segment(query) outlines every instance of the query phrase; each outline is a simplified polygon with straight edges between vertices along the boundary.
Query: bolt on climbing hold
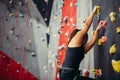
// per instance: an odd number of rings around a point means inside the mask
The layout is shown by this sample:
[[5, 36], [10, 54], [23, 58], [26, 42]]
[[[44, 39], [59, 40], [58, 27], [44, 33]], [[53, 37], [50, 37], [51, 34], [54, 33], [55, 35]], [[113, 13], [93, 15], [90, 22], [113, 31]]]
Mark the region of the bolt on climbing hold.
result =
[[92, 71], [95, 76], [101, 76], [102, 74], [102, 73], [101, 69], [93, 69], [93, 71]]
[[99, 46], [102, 45], [102, 41], [101, 37], [98, 41], [98, 44]]
[[106, 36], [102, 36], [102, 43], [106, 43], [107, 41], [107, 37]]
[[109, 52], [111, 55], [116, 53], [117, 49], [116, 48], [116, 44], [114, 44], [110, 47]]
[[116, 21], [116, 13], [115, 12], [111, 12], [109, 15], [111, 22], [115, 23], [114, 22]]
[[63, 50], [61, 49], [65, 48], [65, 44], [63, 44], [59, 46], [58, 49], [59, 50]]
[[95, 31], [92, 31], [92, 37], [95, 33]]
[[68, 16], [65, 16], [62, 21], [64, 22], [62, 23], [67, 23]]
[[9, 16], [10, 17], [14, 16], [14, 13], [10, 13]]
[[85, 77], [89, 77], [89, 71], [85, 69], [84, 69], [82, 73], [83, 76]]
[[102, 26], [104, 29], [106, 27], [107, 23], [107, 21], [103, 21]]
[[120, 27], [117, 27], [116, 29], [116, 33], [118, 33], [119, 35], [120, 31]]
[[120, 60], [116, 61], [118, 60], [113, 60], [111, 61], [112, 65], [112, 66], [115, 72], [120, 73]]
[[101, 7], [99, 6], [97, 6], [97, 9], [96, 14], [100, 14], [100, 11]]

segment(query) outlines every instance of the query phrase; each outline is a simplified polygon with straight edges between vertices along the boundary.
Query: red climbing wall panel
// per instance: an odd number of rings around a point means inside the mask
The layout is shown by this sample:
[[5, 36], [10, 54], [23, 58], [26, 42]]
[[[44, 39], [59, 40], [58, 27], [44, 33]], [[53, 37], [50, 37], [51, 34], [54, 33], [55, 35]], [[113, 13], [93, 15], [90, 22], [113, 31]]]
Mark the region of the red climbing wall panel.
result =
[[[57, 66], [60, 66], [63, 62], [65, 57], [67, 44], [68, 42], [69, 36], [72, 31], [76, 28], [76, 4], [77, 0], [64, 0], [63, 2], [62, 15], [62, 19], [61, 23], [62, 27], [60, 29], [60, 33], [61, 31], [59, 38], [59, 48], [62, 44], [63, 45], [65, 46], [63, 48], [58, 50], [58, 62]], [[56, 70], [56, 80], [59, 80], [58, 73], [58, 67]]]
[[25, 69], [22, 67], [21, 66], [19, 63], [17, 63], [9, 57], [6, 55], [5, 54], [5, 53], [0, 50], [0, 80], [39, 80], [37, 78]]

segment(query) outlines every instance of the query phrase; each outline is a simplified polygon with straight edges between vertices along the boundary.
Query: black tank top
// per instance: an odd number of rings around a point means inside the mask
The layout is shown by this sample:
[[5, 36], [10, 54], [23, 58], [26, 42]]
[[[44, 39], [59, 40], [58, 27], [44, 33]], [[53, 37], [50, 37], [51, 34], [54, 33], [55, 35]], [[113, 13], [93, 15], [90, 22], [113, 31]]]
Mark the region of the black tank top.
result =
[[68, 47], [68, 48], [66, 52], [66, 56], [62, 66], [65, 67], [73, 68], [74, 69], [78, 69], [79, 67], [80, 62], [81, 62], [84, 57], [84, 49], [83, 45], [79, 47]]

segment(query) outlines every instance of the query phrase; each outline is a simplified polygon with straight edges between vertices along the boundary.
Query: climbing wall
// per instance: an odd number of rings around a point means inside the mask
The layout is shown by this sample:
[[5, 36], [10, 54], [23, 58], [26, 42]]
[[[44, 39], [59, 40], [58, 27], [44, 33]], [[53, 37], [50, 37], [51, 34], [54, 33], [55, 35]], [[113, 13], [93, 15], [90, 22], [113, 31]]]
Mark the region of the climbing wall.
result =
[[[95, 5], [99, 5], [101, 8], [101, 13], [97, 16], [95, 17], [94, 22], [94, 28], [95, 30], [97, 23], [98, 25], [99, 20], [103, 20], [107, 22], [107, 25], [105, 22], [105, 25], [100, 32], [99, 39], [98, 38], [98, 43], [96, 43], [94, 50], [95, 56], [94, 54], [95, 64], [95, 69], [101, 69], [102, 74], [101, 76], [99, 75], [100, 76], [97, 75], [95, 76], [97, 80], [120, 80], [120, 66], [119, 62], [120, 58], [120, 48], [119, 50], [120, 44], [120, 36], [118, 27], [120, 26], [120, 0], [92, 0], [93, 2], [93, 6]], [[112, 15], [111, 13], [112, 11]]]
[[62, 64], [64, 60], [66, 52], [66, 49], [69, 38], [70, 33], [76, 28], [76, 8], [77, 6], [76, 5], [77, 1], [75, 0], [64, 0], [62, 3], [61, 1], [62, 5], [62, 15], [60, 24], [59, 35], [58, 51], [58, 59], [57, 63], [56, 67], [57, 65], [56, 70], [56, 80], [59, 80], [59, 76], [58, 72], [59, 68]]
[[3, 80], [38, 80], [39, 77], [40, 79], [38, 64], [36, 54], [37, 54], [35, 48], [33, 32], [32, 28], [30, 24], [30, 7], [31, 1], [19, 0], [0, 0], [0, 79]]

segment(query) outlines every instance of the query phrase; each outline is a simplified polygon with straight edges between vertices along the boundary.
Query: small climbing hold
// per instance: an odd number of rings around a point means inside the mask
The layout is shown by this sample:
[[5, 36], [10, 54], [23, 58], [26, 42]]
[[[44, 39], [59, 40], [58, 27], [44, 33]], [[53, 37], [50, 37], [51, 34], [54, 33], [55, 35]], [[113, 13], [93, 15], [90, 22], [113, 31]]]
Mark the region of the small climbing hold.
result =
[[10, 13], [9, 16], [10, 17], [14, 16], [14, 13]]
[[31, 53], [32, 57], [36, 57], [36, 56], [35, 52], [33, 52]]
[[67, 23], [68, 16], [65, 16], [62, 21], [63, 23]]
[[102, 43], [106, 43], [107, 41], [107, 37], [106, 36], [102, 36]]
[[30, 41], [29, 39], [28, 44], [31, 45], [31, 40]]
[[65, 48], [65, 44], [63, 44], [59, 46], [58, 49], [59, 50], [63, 50], [61, 49]]
[[67, 36], [69, 35], [67, 31], [65, 34], [65, 37], [69, 37]]
[[70, 7], [74, 6], [73, 5], [72, 1], [70, 4]]
[[95, 76], [101, 76], [102, 74], [102, 73], [101, 69], [95, 69], [92, 71]]
[[109, 15], [111, 22], [115, 23], [114, 22], [116, 21], [116, 13], [115, 12], [111, 12]]
[[89, 77], [89, 71], [85, 69], [84, 69], [82, 73], [83, 76], [85, 77]]
[[97, 9], [96, 14], [100, 14], [100, 11], [101, 7], [99, 6], [97, 6]]
[[120, 60], [116, 61], [117, 60], [113, 60], [111, 61], [112, 65], [112, 66], [115, 72], [120, 73]]
[[75, 6], [78, 7], [78, 3], [76, 1]]
[[116, 33], [118, 33], [119, 35], [120, 31], [120, 27], [117, 27], [116, 29]]
[[116, 48], [116, 44], [114, 44], [110, 47], [109, 52], [111, 55], [116, 53], [117, 49]]
[[98, 41], [98, 44], [99, 46], [102, 45], [102, 41], [101, 37]]
[[92, 37], [95, 33], [95, 31], [92, 31]]
[[107, 23], [107, 21], [103, 21], [102, 26], [104, 29], [106, 27]]
[[118, 10], [120, 13], [120, 6]]

